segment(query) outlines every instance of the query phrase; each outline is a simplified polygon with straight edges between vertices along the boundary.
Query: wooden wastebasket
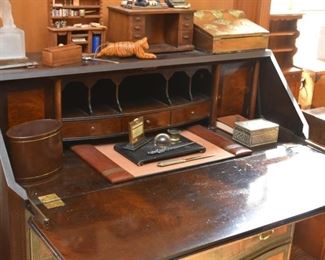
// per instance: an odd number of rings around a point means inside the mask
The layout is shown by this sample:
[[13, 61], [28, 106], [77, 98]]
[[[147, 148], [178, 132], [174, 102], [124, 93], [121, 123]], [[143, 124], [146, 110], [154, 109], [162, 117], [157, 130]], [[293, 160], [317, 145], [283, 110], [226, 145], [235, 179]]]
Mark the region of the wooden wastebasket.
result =
[[9, 153], [12, 166], [16, 181], [19, 182], [28, 182], [42, 179], [54, 175], [62, 166], [62, 159], [63, 149], [61, 131], [62, 123], [53, 119], [41, 119], [24, 123], [14, 126], [7, 131]]

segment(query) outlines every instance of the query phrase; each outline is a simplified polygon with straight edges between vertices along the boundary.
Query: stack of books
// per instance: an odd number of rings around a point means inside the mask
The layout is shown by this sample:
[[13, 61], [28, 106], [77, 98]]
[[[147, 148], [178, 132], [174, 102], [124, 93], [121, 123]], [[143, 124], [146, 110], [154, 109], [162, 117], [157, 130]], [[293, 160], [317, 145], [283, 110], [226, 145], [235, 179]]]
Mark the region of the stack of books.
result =
[[217, 128], [222, 130], [232, 135], [233, 134], [233, 130], [235, 126], [235, 122], [245, 121], [248, 120], [248, 119], [238, 114], [233, 115], [224, 116], [217, 118], [216, 125]]

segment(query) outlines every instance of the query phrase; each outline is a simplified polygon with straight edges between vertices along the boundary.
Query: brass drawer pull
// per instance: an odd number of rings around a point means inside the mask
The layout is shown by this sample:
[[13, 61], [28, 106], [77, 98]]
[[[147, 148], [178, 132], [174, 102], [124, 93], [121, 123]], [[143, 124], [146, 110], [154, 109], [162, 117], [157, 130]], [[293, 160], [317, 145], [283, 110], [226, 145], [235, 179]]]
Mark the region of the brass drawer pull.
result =
[[151, 122], [148, 118], [147, 120], [146, 118], [145, 123], [149, 125], [150, 123], [151, 125]]
[[272, 235], [274, 233], [274, 229], [272, 229], [272, 230], [264, 232], [259, 235], [259, 240], [263, 241], [269, 239]]
[[189, 39], [189, 36], [188, 35], [184, 35], [183, 38], [185, 39]]
[[191, 111], [190, 114], [193, 115], [195, 114], [195, 111]]
[[140, 30], [142, 28], [139, 26], [134, 26], [135, 31], [136, 30]]

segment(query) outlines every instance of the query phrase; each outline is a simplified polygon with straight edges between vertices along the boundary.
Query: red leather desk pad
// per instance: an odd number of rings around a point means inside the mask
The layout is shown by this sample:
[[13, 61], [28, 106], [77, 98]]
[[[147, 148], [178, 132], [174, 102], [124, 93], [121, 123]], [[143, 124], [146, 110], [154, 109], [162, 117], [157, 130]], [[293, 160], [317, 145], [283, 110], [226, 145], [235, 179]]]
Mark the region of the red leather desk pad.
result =
[[234, 157], [235, 155], [208, 141], [190, 131], [185, 130], [182, 131], [182, 135], [191, 140], [205, 147], [206, 149], [205, 153], [200, 153], [179, 157], [177, 158], [188, 158], [196, 155], [201, 156], [199, 155], [205, 156], [212, 155], [211, 157], [203, 158], [178, 164], [162, 167], [157, 166], [157, 162], [150, 163], [139, 167], [116, 151], [114, 149], [114, 144], [94, 145], [76, 145], [70, 148], [75, 152], [91, 166], [101, 173], [106, 178], [113, 183], [117, 183], [145, 176], [169, 171], [210, 162], [221, 160]]

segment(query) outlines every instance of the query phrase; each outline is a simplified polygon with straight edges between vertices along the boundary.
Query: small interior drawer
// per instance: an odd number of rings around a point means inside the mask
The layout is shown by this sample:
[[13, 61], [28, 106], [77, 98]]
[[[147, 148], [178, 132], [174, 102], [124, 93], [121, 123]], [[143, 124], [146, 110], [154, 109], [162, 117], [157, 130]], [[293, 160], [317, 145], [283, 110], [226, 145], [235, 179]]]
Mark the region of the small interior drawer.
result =
[[[167, 127], [170, 123], [170, 112], [168, 111], [164, 111], [162, 112], [147, 114], [143, 115], [144, 119], [144, 126], [145, 130], [148, 129], [154, 129], [158, 128]], [[130, 122], [136, 118], [138, 116], [128, 116], [123, 118], [122, 127], [123, 132], [127, 132], [129, 123]]]
[[206, 102], [202, 102], [193, 104], [176, 109], [171, 112], [171, 122], [172, 124], [176, 124], [185, 123], [186, 122], [199, 120], [208, 117], [210, 113], [210, 103], [211, 102], [207, 101]]
[[87, 120], [71, 121], [63, 121], [62, 131], [63, 139], [83, 139], [89, 137], [98, 137], [105, 136], [121, 132], [121, 123], [119, 118], [112, 118], [108, 119]]
[[193, 35], [192, 31], [188, 30], [182, 30], [180, 34], [180, 44], [191, 44], [192, 42]]

